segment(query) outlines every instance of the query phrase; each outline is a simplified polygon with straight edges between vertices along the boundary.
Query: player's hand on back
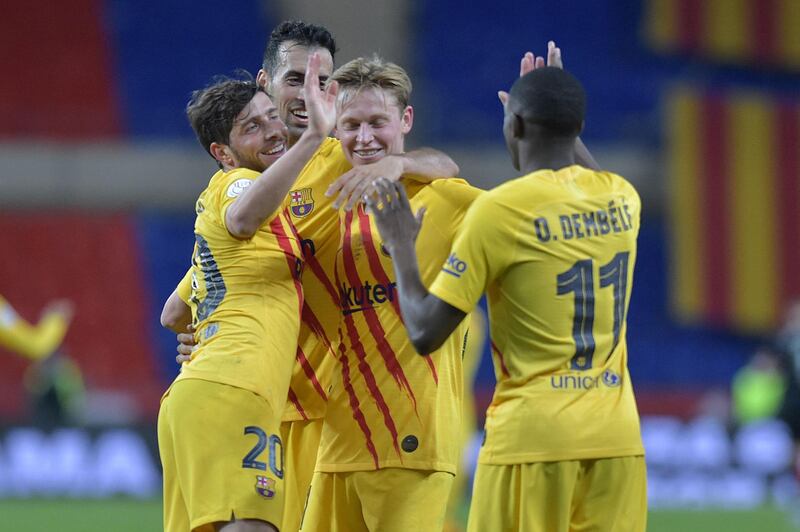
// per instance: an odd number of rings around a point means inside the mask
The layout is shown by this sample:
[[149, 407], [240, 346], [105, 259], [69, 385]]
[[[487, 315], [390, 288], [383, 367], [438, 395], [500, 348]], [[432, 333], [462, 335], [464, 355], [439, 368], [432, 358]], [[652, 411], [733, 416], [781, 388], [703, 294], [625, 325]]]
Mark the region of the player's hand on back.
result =
[[178, 342], [177, 351], [179, 353], [176, 357], [176, 362], [179, 364], [190, 361], [192, 352], [196, 349], [197, 343], [194, 334], [194, 328], [191, 324], [187, 326], [187, 333], [179, 333], [176, 338]]
[[398, 181], [403, 174], [403, 163], [399, 158], [389, 155], [378, 161], [370, 164], [357, 166], [340, 176], [335, 182], [331, 184], [326, 192], [326, 196], [330, 197], [338, 195], [332, 204], [332, 208], [337, 209], [343, 206], [347, 212], [352, 209], [372, 188], [377, 179], [384, 178], [390, 181]]
[[309, 120], [307, 130], [322, 137], [327, 137], [335, 125], [336, 115], [335, 103], [338, 92], [338, 82], [330, 81], [324, 89], [320, 86], [319, 75], [321, 61], [319, 53], [311, 53], [308, 58], [304, 83], [305, 104]]
[[391, 255], [395, 247], [403, 243], [413, 243], [416, 239], [420, 229], [425, 211], [425, 207], [420, 208], [416, 215], [412, 212], [407, 194], [403, 185], [397, 182], [392, 182], [385, 178], [381, 178], [376, 181], [372, 190], [364, 199], [366, 204], [376, 223], [385, 247]]

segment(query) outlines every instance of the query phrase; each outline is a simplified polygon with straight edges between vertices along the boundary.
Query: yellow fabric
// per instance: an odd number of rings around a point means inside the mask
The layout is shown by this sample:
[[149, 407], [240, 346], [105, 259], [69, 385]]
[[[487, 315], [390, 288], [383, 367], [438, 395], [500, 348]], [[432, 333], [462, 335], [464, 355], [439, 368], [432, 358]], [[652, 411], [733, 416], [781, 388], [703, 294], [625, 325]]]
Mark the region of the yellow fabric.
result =
[[701, 12], [700, 17], [704, 25], [702, 33], [703, 37], [702, 52], [717, 59], [744, 62], [751, 57], [754, 42], [748, 36], [749, 31], [754, 25], [750, 13], [752, 0], [706, 0], [700, 7]]
[[178, 379], [201, 379], [236, 386], [262, 395], [276, 411], [282, 411], [285, 405], [297, 341], [302, 295], [298, 277], [302, 267], [300, 247], [286, 215], [281, 213], [268, 220], [250, 240], [239, 240], [229, 234], [225, 224], [225, 212], [243, 189], [260, 174], [246, 169], [236, 169], [229, 172], [217, 172], [197, 201], [195, 230], [196, 242], [192, 260], [192, 291], [190, 303], [198, 343], [190, 361], [184, 364]]
[[776, 151], [774, 147], [779, 145], [778, 128], [775, 123], [775, 108], [770, 100], [756, 94], [734, 94], [726, 104], [730, 122], [729, 139], [730, 169], [726, 177], [730, 183], [728, 191], [731, 248], [736, 258], [730, 262], [731, 286], [729, 294], [732, 320], [743, 331], [757, 333], [771, 330], [780, 320], [781, 293], [779, 236], [781, 219], [775, 214], [780, 195], [777, 172], [782, 171], [774, 160]]
[[281, 528], [281, 532], [298, 532], [314, 471], [316, 454], [319, 446], [323, 421], [322, 417], [316, 419], [285, 422], [281, 423], [281, 434], [285, 452], [285, 475], [284, 479], [285, 491], [284, 514]]
[[646, 468], [643, 456], [632, 456], [606, 459], [502, 465], [479, 464], [476, 474], [467, 528], [468, 532], [503, 531], [546, 532], [566, 532], [588, 530], [600, 532], [645, 532], [647, 519]]
[[458, 520], [459, 507], [469, 494], [469, 475], [464, 471], [465, 461], [464, 454], [476, 436], [477, 426], [476, 406], [474, 396], [474, 384], [486, 341], [486, 329], [487, 325], [484, 311], [479, 306], [469, 316], [469, 329], [462, 363], [464, 390], [462, 408], [462, 414], [460, 455], [448, 506], [448, 522], [455, 526]]
[[35, 326], [22, 319], [5, 299], [0, 295], [0, 345], [14, 352], [31, 359], [41, 359], [53, 353], [61, 344], [68, 329], [68, 322], [59, 314], [53, 313], [44, 315]]
[[298, 341], [297, 362], [294, 367], [290, 388], [292, 392], [283, 415], [283, 421], [320, 418], [324, 416], [331, 379], [335, 366], [335, 346], [338, 339], [337, 327], [340, 314], [333, 275], [334, 266], [339, 240], [338, 213], [330, 207], [334, 198], [327, 198], [324, 193], [332, 182], [352, 167], [345, 158], [338, 140], [328, 138], [303, 169], [287, 198], [285, 205], [302, 241], [306, 267], [303, 278], [305, 305]]
[[192, 280], [192, 268], [189, 269], [179, 283], [176, 288], [178, 296], [182, 301], [188, 305], [190, 305], [190, 301], [192, 289], [191, 278]]
[[686, 321], [698, 321], [703, 315], [705, 307], [704, 272], [703, 264], [706, 253], [703, 243], [704, 229], [701, 222], [705, 208], [703, 184], [703, 133], [695, 124], [696, 118], [702, 116], [702, 102], [692, 90], [681, 87], [671, 92], [668, 106], [664, 114], [669, 122], [667, 136], [671, 139], [669, 158], [670, 169], [669, 173], [671, 220], [670, 242], [673, 258], [670, 262], [671, 287], [670, 298], [676, 314]]
[[643, 454], [638, 415], [627, 367], [625, 321], [635, 260], [641, 201], [632, 186], [617, 175], [572, 166], [556, 172], [544, 170], [510, 181], [486, 193], [473, 204], [441, 272], [431, 287], [433, 295], [468, 313], [486, 290], [488, 297], [497, 386], [486, 418], [486, 439], [479, 458], [480, 463], [501, 464], [637, 455]]
[[[257, 519], [278, 525], [281, 521], [284, 501], [282, 446], [279, 436], [279, 417], [263, 397], [243, 389], [201, 380], [187, 379], [174, 383], [162, 401], [158, 421], [158, 441], [163, 471], [164, 493], [164, 531], [169, 532], [185, 532], [189, 530], [213, 531], [212, 523], [230, 521], [234, 516], [239, 519]], [[269, 488], [262, 495], [257, 490], [260, 476]], [[255, 426], [266, 436], [261, 447], [258, 431]], [[250, 467], [244, 467], [245, 458], [252, 454]]]
[[312, 532], [380, 532], [441, 531], [444, 525], [445, 508], [453, 477], [450, 473], [391, 468], [383, 470], [368, 472], [333, 473], [315, 472], [308, 504], [304, 517], [301, 530]]
[[[381, 247], [380, 236], [369, 215], [361, 207], [349, 213], [341, 213], [342, 243], [336, 266], [336, 281], [342, 305], [340, 369], [328, 407], [318, 458], [317, 471], [335, 472], [369, 470], [394, 467], [455, 472], [461, 445], [460, 422], [463, 387], [461, 362], [468, 319], [461, 324], [440, 350], [430, 354], [430, 360], [416, 353], [400, 318], [394, 272], [390, 258]], [[414, 211], [425, 205], [428, 210], [417, 242], [422, 279], [430, 283], [446, 255], [456, 230], [470, 204], [480, 192], [462, 180], [448, 179], [425, 184], [411, 181], [405, 183]]]

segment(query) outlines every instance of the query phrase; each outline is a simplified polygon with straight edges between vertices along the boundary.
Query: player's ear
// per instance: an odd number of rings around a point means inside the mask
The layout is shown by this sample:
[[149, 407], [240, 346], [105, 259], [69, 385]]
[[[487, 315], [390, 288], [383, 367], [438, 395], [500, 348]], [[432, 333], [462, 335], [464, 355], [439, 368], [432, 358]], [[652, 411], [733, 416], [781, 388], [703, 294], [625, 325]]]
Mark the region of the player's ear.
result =
[[224, 166], [233, 167], [237, 166], [231, 150], [229, 146], [221, 143], [212, 142], [209, 148], [212, 157]]
[[258, 71], [258, 73], [256, 77], [256, 81], [257, 85], [261, 87], [266, 91], [269, 89], [269, 84], [270, 78], [267, 72], [263, 68]]
[[583, 132], [585, 125], [585, 120], [581, 122], [580, 128], [578, 133], [578, 137]]
[[414, 114], [412, 106], [407, 106], [403, 111], [401, 118], [401, 130], [403, 134], [407, 134], [411, 131], [413, 124], [413, 118]]

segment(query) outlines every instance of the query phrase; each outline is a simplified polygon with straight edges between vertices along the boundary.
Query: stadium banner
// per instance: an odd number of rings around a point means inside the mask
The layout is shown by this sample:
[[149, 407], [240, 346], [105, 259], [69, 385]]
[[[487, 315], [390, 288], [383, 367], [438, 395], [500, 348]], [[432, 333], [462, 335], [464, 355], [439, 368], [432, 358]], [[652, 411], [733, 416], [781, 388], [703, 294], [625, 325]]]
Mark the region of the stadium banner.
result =
[[679, 85], [668, 96], [666, 106], [669, 170], [671, 221], [671, 303], [677, 317], [685, 321], [726, 327], [742, 333], [766, 333], [777, 327], [783, 311], [791, 301], [800, 298], [800, 124], [800, 101], [783, 101], [765, 93], [731, 91], [723, 93]]
[[767, 65], [786, 70], [800, 70], [800, 39], [796, 30], [800, 27], [800, 3], [795, 0], [646, 0], [642, 26], [645, 40], [654, 50], [665, 53], [684, 53], [722, 63]]
[[39, 428], [31, 426], [0, 426], [0, 499], [45, 497], [50, 498], [103, 498], [120, 496], [145, 499], [159, 496], [161, 491], [161, 471], [157, 449], [155, 425], [132, 426]]

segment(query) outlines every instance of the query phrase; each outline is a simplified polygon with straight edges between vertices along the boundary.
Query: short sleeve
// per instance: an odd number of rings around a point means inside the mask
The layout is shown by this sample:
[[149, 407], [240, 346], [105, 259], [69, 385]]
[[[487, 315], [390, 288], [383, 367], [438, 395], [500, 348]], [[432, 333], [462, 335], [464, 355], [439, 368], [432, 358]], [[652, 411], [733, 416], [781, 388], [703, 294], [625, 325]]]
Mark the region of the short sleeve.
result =
[[[226, 211], [246, 189], [251, 185], [260, 174], [252, 170], [242, 168], [233, 171], [224, 176], [224, 180], [220, 185], [219, 191], [217, 199], [218, 205], [218, 210], [221, 224], [227, 229], [226, 218]], [[271, 219], [275, 214], [271, 214], [267, 219]]]
[[503, 230], [503, 214], [496, 206], [490, 195], [486, 194], [477, 199], [469, 209], [457, 234], [448, 257], [430, 288], [430, 292], [442, 300], [466, 313], [471, 312], [490, 283], [503, 272], [512, 251], [508, 242], [508, 233]]
[[192, 269], [190, 268], [186, 273], [177, 286], [176, 291], [180, 299], [189, 306], [189, 301], [191, 296], [192, 286]]

